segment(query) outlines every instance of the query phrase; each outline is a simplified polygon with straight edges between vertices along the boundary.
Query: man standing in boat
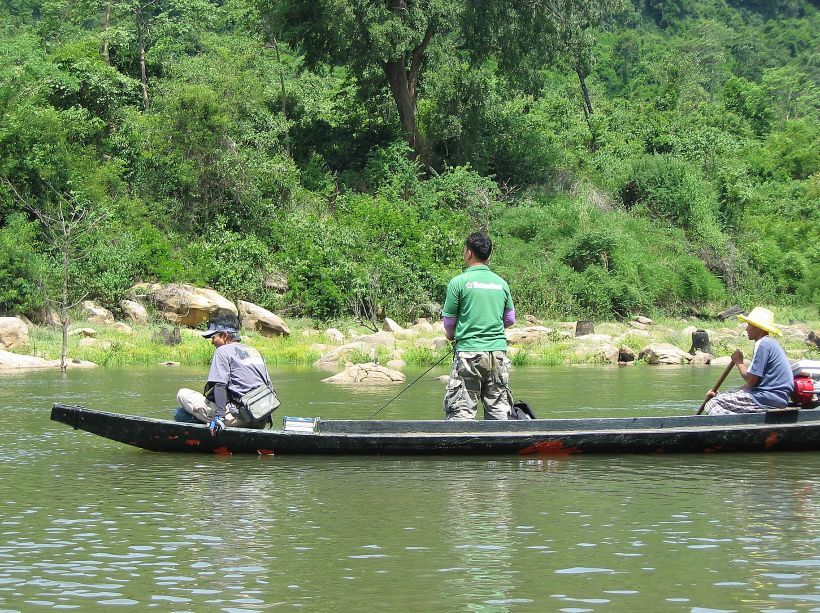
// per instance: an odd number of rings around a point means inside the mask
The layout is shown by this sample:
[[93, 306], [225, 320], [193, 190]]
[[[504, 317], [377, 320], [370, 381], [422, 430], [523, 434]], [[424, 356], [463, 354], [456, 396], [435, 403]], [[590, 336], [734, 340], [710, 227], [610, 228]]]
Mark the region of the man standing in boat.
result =
[[240, 342], [239, 323], [235, 316], [227, 316], [211, 322], [207, 331], [201, 335], [210, 340], [216, 350], [212, 360], [204, 394], [185, 388], [178, 390], [177, 399], [181, 407], [176, 410], [174, 416], [177, 421], [207, 423], [212, 435], [219, 433], [224, 427], [263, 428], [269, 419], [268, 417], [255, 421], [248, 421], [241, 416], [239, 407], [242, 397], [261, 386], [273, 387], [263, 358], [258, 350]]
[[762, 307], [755, 307], [748, 316], [739, 315], [738, 319], [747, 324], [747, 337], [755, 343], [750, 367], [746, 367], [743, 354], [739, 349], [735, 350], [731, 357], [745, 383], [742, 387], [734, 391], [717, 394], [711, 389], [707, 394], [709, 400], [705, 406], [704, 412], [711, 415], [758, 412], [773, 408], [785, 407], [793, 390], [794, 380], [788, 359], [783, 349], [769, 334], [780, 335], [780, 330], [775, 326], [773, 312]]
[[466, 238], [463, 255], [467, 270], [449, 281], [443, 313], [443, 321], [447, 338], [456, 342], [450, 378], [444, 399], [444, 409], [447, 420], [467, 420], [475, 418], [479, 400], [484, 404], [484, 418], [490, 420], [507, 420], [512, 408], [512, 396], [509, 389], [509, 359], [506, 354], [507, 344], [504, 330], [515, 323], [515, 311], [509, 287], [506, 281], [490, 270], [487, 264], [492, 251], [492, 241], [485, 232], [475, 232]]

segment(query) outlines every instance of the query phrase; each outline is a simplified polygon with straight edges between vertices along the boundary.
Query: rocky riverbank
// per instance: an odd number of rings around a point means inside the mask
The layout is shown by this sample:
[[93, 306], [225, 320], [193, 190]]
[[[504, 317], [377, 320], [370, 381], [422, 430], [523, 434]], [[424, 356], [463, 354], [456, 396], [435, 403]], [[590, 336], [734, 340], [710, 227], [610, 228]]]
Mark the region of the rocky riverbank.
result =
[[[260, 349], [270, 365], [303, 364], [336, 372], [354, 365], [362, 365], [349, 377], [352, 382], [400, 382], [404, 367], [428, 365], [440, 359], [450, 348], [441, 321], [425, 319], [399, 323], [388, 317], [369, 328], [350, 321], [339, 321], [329, 328], [309, 319], [285, 319], [250, 302], [240, 301], [237, 305], [211, 290], [184, 285], [136, 285], [132, 299], [122, 302], [118, 320], [112, 312], [88, 301], [72, 314], [68, 348], [70, 366], [150, 364], [188, 365], [209, 363], [213, 349], [198, 333], [218, 313], [232, 312], [241, 318], [245, 340]], [[626, 322], [550, 321], [524, 315], [520, 323], [506, 331], [513, 365], [607, 364], [611, 365], [658, 364], [725, 364], [736, 347], [750, 355], [752, 347], [737, 319], [711, 320], [636, 317]], [[0, 371], [58, 367], [62, 330], [56, 325], [36, 325], [24, 318], [0, 317]], [[789, 317], [794, 321], [782, 326], [783, 336], [779, 339], [791, 359], [820, 358], [820, 351], [812, 335], [820, 323], [815, 319]], [[692, 343], [697, 332], [699, 343]]]

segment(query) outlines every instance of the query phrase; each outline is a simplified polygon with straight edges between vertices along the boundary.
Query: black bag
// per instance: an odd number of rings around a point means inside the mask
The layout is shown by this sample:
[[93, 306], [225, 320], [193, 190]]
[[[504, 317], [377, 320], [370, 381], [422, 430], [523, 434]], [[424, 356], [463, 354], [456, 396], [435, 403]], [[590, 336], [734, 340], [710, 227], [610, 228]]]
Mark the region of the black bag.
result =
[[267, 417], [280, 406], [280, 402], [276, 394], [274, 389], [266, 385], [262, 385], [243, 395], [238, 406], [240, 417], [247, 422], [253, 422], [261, 420]]
[[528, 420], [537, 419], [533, 412], [527, 403], [520, 401], [514, 403], [508, 418], [511, 420]]

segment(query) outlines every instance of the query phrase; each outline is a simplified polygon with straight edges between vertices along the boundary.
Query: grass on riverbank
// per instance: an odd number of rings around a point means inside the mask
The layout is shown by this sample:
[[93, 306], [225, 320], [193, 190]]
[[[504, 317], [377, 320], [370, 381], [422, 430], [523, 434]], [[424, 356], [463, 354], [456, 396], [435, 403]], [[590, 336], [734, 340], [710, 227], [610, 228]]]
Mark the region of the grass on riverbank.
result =
[[[150, 365], [166, 362], [177, 362], [184, 365], [208, 365], [212, 357], [214, 348], [195, 330], [181, 328], [181, 344], [165, 345], [159, 335], [161, 324], [133, 325], [133, 333], [127, 333], [108, 326], [79, 321], [71, 325], [71, 329], [86, 327], [96, 329], [98, 345], [82, 345], [82, 335], [70, 336], [68, 352], [70, 358], [92, 361], [102, 366]], [[626, 323], [603, 322], [596, 324], [596, 333], [610, 335], [621, 346], [630, 347], [636, 354], [651, 342], [669, 343], [687, 351], [692, 339], [683, 330], [691, 325], [709, 330], [715, 357], [730, 355], [736, 347], [750, 355], [753, 344], [746, 339], [742, 327], [735, 319], [726, 322], [676, 318], [672, 319], [659, 318], [644, 332], [632, 331]], [[254, 332], [243, 332], [243, 341], [258, 348], [270, 366], [285, 365], [309, 365], [316, 361], [324, 351], [339, 345], [327, 338], [314, 321], [306, 319], [288, 320], [291, 336], [270, 338]], [[574, 339], [561, 336], [554, 322], [545, 321], [542, 325], [556, 330], [545, 342], [517, 347], [511, 351], [513, 365], [549, 366], [587, 362], [591, 359], [575, 353], [577, 346]], [[820, 330], [820, 321], [815, 308], [776, 308], [777, 321], [793, 324], [779, 340], [791, 359], [809, 358], [820, 359], [820, 351], [805, 344], [805, 330]], [[376, 347], [376, 361], [382, 364], [399, 357], [411, 366], [428, 366], [439, 360], [446, 349], [437, 350], [418, 344], [441, 334], [429, 332], [414, 339], [397, 339], [394, 348]], [[28, 345], [16, 352], [52, 359], [59, 358], [61, 337], [59, 328], [33, 327], [30, 331]], [[359, 334], [370, 334], [367, 330], [350, 322], [337, 322], [336, 327], [346, 331], [346, 342]], [[368, 354], [348, 356], [350, 361], [372, 361]]]

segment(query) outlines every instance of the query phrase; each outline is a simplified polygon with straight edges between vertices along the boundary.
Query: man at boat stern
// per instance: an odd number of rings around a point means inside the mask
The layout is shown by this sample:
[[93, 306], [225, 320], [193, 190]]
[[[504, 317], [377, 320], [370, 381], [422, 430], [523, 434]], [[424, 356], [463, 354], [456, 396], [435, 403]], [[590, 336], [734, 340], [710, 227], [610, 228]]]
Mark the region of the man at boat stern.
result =
[[204, 394], [185, 388], [179, 390], [177, 396], [180, 407], [175, 412], [174, 417], [176, 421], [207, 424], [213, 435], [219, 433], [225, 426], [247, 428], [263, 428], [269, 419], [246, 421], [240, 414], [239, 406], [244, 395], [262, 386], [273, 388], [264, 360], [258, 350], [241, 342], [239, 323], [235, 316], [228, 316], [211, 322], [208, 330], [201, 335], [210, 340], [216, 350], [212, 359]]
[[746, 384], [734, 391], [717, 394], [711, 389], [707, 394], [709, 400], [705, 406], [704, 413], [711, 415], [758, 412], [773, 408], [781, 408], [787, 406], [794, 384], [794, 379], [788, 359], [783, 349], [770, 335], [780, 335], [780, 330], [775, 326], [773, 312], [762, 307], [755, 307], [747, 316], [739, 314], [738, 319], [747, 325], [747, 337], [754, 342], [753, 356], [750, 366], [746, 367], [743, 353], [737, 348], [730, 358]]
[[465, 242], [463, 253], [466, 271], [449, 281], [443, 313], [443, 321], [447, 338], [456, 342], [450, 377], [444, 399], [444, 411], [447, 420], [466, 420], [475, 419], [479, 400], [483, 403], [485, 420], [507, 420], [512, 408], [512, 396], [508, 386], [510, 361], [506, 354], [507, 342], [504, 329], [515, 323], [515, 311], [509, 287], [506, 281], [489, 269], [488, 263], [492, 250], [492, 241], [485, 232], [476, 232], [469, 235]]

